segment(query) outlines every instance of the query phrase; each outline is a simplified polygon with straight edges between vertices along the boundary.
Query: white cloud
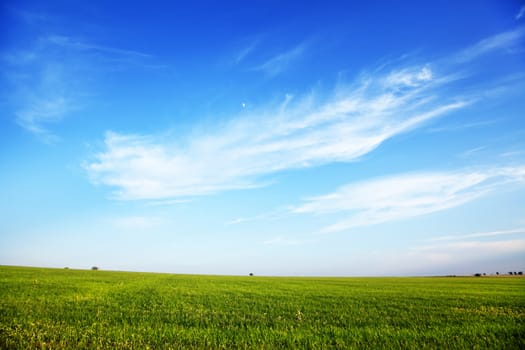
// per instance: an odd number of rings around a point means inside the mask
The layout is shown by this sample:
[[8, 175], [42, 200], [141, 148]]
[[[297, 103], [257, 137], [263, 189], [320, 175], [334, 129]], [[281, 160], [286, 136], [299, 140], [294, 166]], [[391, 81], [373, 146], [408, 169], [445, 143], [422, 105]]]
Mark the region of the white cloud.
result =
[[484, 273], [493, 274], [497, 272], [503, 273], [523, 269], [523, 260], [519, 257], [525, 253], [525, 239], [512, 239], [510, 240], [472, 240], [412, 247], [405, 251], [387, 252], [383, 253], [380, 265], [381, 274], [403, 274], [424, 275], [435, 274], [444, 275], [455, 274], [472, 275], [476, 273]]
[[235, 64], [239, 64], [245, 60], [257, 47], [259, 43], [259, 41], [257, 40], [255, 41], [238, 52], [234, 58], [234, 62]]
[[480, 41], [476, 44], [460, 52], [460, 54], [455, 58], [460, 62], [467, 62], [475, 59], [485, 54], [493, 52], [500, 52], [514, 47], [521, 42], [525, 33], [525, 28], [518, 28], [518, 29], [501, 33], [487, 38]]
[[442, 132], [446, 132], [463, 131], [467, 129], [480, 128], [493, 125], [501, 122], [503, 120], [497, 119], [493, 119], [491, 120], [486, 120], [475, 122], [460, 124], [452, 125], [454, 124], [437, 127], [428, 128], [427, 131], [431, 133]]
[[285, 52], [283, 52], [269, 59], [265, 62], [256, 67], [252, 70], [261, 71], [267, 75], [272, 77], [277, 75], [281, 73], [288, 68], [291, 64], [302, 56], [306, 50], [308, 45], [305, 43], [303, 43]]
[[191, 200], [189, 199], [160, 199], [162, 200], [157, 200], [151, 201], [146, 203], [147, 206], [164, 206], [179, 205], [191, 202]]
[[91, 44], [65, 36], [52, 35], [39, 38], [28, 47], [22, 47], [22, 42], [17, 49], [11, 49], [5, 52], [1, 58], [8, 68], [6, 75], [13, 88], [9, 93], [9, 99], [13, 105], [15, 121], [20, 126], [35, 135], [42, 140], [47, 142], [59, 139], [52, 131], [52, 125], [60, 122], [71, 113], [80, 109], [90, 88], [88, 81], [92, 81], [94, 74], [143, 63], [152, 56], [140, 52]]
[[225, 224], [231, 225], [235, 225], [247, 222], [263, 220], [277, 220], [283, 218], [284, 214], [284, 210], [275, 210], [270, 212], [250, 217], [240, 217], [229, 221]]
[[79, 88], [78, 80], [73, 79], [76, 70], [69, 67], [66, 59], [59, 59], [49, 47], [39, 44], [36, 48], [26, 51], [12, 52], [3, 57], [9, 69], [7, 76], [13, 87], [9, 93], [10, 99], [14, 107], [14, 116], [17, 124], [46, 142], [58, 139], [49, 129], [50, 125], [58, 123], [67, 115], [78, 108], [77, 95]]
[[56, 35], [52, 35], [44, 39], [51, 44], [67, 49], [71, 49], [85, 51], [94, 51], [98, 53], [110, 54], [111, 55], [124, 56], [129, 58], [133, 58], [133, 57], [141, 59], [146, 58], [151, 58], [152, 55], [137, 51], [131, 50], [127, 50], [113, 47], [103, 46], [77, 40], [73, 38], [66, 36]]
[[123, 217], [118, 217], [111, 220], [112, 225], [116, 228], [120, 229], [129, 230], [137, 230], [148, 229], [152, 228], [157, 227], [162, 224], [163, 220], [159, 218], [155, 217], [137, 216], [127, 216]]
[[501, 274], [510, 271], [518, 271], [523, 270], [525, 262], [522, 257], [525, 252], [525, 240], [515, 235], [524, 235], [525, 229], [515, 229], [437, 237], [427, 240], [425, 244], [398, 249], [394, 248], [377, 251], [370, 254], [366, 261], [357, 261], [356, 265], [360, 266], [364, 264], [369, 267], [368, 274], [387, 275], [471, 275], [478, 273], [495, 274], [498, 270]]
[[401, 175], [370, 180], [346, 185], [329, 194], [309, 199], [302, 205], [290, 209], [291, 213], [302, 214], [318, 214], [345, 213], [346, 217], [333, 224], [322, 229], [321, 233], [326, 233], [347, 230], [357, 227], [367, 226], [396, 220], [400, 220], [423, 215], [456, 207], [471, 201], [490, 192], [496, 188], [510, 182], [523, 183], [525, 179], [524, 175], [525, 167], [507, 167], [474, 172], [422, 173]]
[[[199, 195], [225, 190], [248, 188], [261, 185], [261, 176], [288, 169], [305, 168], [337, 161], [351, 161], [373, 150], [386, 140], [396, 135], [413, 129], [452, 110], [464, 107], [467, 102], [444, 99], [438, 104], [424, 98], [437, 95], [439, 84], [435, 85], [429, 78], [419, 86], [409, 86], [401, 92], [396, 90], [398, 83], [388, 85], [385, 76], [369, 76], [354, 87], [334, 91], [331, 97], [320, 101], [311, 95], [294, 101], [288, 96], [281, 105], [261, 110], [247, 118], [235, 118], [217, 128], [215, 132], [194, 132], [191, 139], [181, 140], [167, 140], [160, 137], [120, 134], [108, 131], [105, 138], [105, 150], [84, 166], [94, 182], [118, 188], [117, 197], [121, 199], [153, 199]], [[420, 69], [426, 75], [427, 66]]]
[[518, 20], [522, 18], [525, 14], [525, 5], [521, 7], [515, 18], [517, 19], [515, 20]]
[[515, 229], [505, 230], [501, 230], [485, 232], [467, 234], [459, 235], [451, 235], [435, 237], [428, 240], [430, 241], [441, 241], [458, 240], [474, 238], [487, 237], [491, 237], [509, 235], [521, 234], [525, 234], [525, 228], [517, 228]]
[[432, 79], [432, 72], [430, 68], [425, 66], [421, 69], [406, 69], [398, 71], [393, 72], [386, 77], [386, 83], [388, 86], [407, 87], [415, 87], [419, 86]]
[[478, 154], [488, 148], [486, 147], [488, 146], [481, 146], [473, 148], [472, 148], [460, 153], [459, 156], [462, 157], [467, 158]]
[[[441, 62], [444, 68], [434, 63], [378, 69], [372, 73], [363, 73], [351, 84], [338, 86], [334, 91], [317, 94], [313, 93], [299, 98], [287, 95], [282, 104], [250, 109], [249, 114], [245, 112], [240, 116], [233, 116], [221, 124], [203, 130], [194, 130], [188, 137], [176, 139], [164, 136], [123, 134], [115, 132], [106, 132], [104, 149], [83, 165], [94, 183], [113, 187], [116, 199], [164, 199], [208, 194], [226, 190], [251, 188], [264, 185], [264, 176], [285, 170], [307, 168], [335, 162], [350, 162], [372, 151], [392, 137], [415, 129], [450, 112], [464, 108], [474, 101], [476, 88], [469, 87], [469, 99], [452, 93], [459, 78], [453, 71], [461, 69], [462, 64]], [[521, 32], [514, 31], [490, 38], [470, 49], [470, 58], [499, 49], [505, 45], [513, 45], [521, 36]], [[300, 55], [306, 49], [304, 44], [263, 64], [269, 72], [276, 71]]]
[[492, 256], [503, 256], [516, 253], [525, 252], [525, 240], [521, 239], [516, 239], [512, 240], [488, 241], [464, 241], [426, 246], [413, 247], [412, 252], [420, 252], [425, 254], [438, 255], [443, 257], [447, 257], [448, 261], [464, 259], [468, 257], [482, 257], [486, 259]]
[[303, 245], [309, 242], [309, 241], [302, 240], [298, 239], [293, 239], [287, 238], [280, 236], [278, 236], [267, 240], [263, 242], [264, 245], [281, 246], [294, 246]]
[[486, 254], [496, 254], [500, 255], [505, 254], [509, 254], [523, 252], [525, 251], [525, 240], [521, 239], [514, 239], [516, 240], [496, 241], [485, 241], [463, 242], [452, 244], [447, 245], [447, 249], [448, 248], [456, 249], [461, 252], [465, 252], [465, 250], [472, 250], [478, 254], [482, 252]]
[[55, 135], [48, 130], [46, 126], [49, 124], [58, 122], [68, 113], [74, 108], [71, 103], [70, 99], [60, 94], [51, 93], [50, 95], [32, 99], [27, 105], [25, 105], [18, 110], [16, 114], [16, 121], [18, 125], [36, 135], [46, 142], [52, 142], [58, 139]]

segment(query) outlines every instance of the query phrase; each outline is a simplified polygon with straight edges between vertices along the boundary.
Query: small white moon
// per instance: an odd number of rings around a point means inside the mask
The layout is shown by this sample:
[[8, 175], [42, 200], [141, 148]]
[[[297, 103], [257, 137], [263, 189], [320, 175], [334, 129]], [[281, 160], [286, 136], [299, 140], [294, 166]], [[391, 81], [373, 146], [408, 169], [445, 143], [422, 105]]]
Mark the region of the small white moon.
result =
[[246, 104], [244, 103], [242, 103], [242, 108], [245, 108], [246, 106]]

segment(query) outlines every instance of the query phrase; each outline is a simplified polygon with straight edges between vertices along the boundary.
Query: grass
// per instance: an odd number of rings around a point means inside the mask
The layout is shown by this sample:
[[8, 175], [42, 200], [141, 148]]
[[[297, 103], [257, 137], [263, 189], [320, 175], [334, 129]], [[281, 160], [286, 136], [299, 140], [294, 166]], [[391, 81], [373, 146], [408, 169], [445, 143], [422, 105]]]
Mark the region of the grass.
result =
[[6, 267], [0, 269], [0, 348], [5, 349], [236, 349], [274, 349], [278, 348], [327, 349], [335, 348], [406, 349], [464, 348], [473, 349], [525, 349], [525, 279], [508, 277], [488, 278], [461, 277], [451, 278], [285, 278], [202, 276]]

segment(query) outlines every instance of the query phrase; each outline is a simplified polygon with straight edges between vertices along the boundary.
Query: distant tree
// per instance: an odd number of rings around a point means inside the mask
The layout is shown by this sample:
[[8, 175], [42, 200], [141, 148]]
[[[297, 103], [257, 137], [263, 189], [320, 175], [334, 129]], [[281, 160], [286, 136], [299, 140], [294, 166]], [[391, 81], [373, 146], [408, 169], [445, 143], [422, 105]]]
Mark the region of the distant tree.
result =
[[486, 273], [483, 273], [483, 276], [486, 276]]
[[481, 277], [481, 273], [475, 273], [474, 276], [477, 277]]
[[511, 272], [508, 272], [509, 275], [513, 275], [513, 272], [509, 271]]
[[249, 276], [253, 276], [254, 274], [253, 273], [249, 273]]
[[496, 272], [496, 275], [499, 275], [499, 272]]
[[94, 271], [96, 271], [100, 269], [96, 266], [94, 266], [90, 269]]
[[517, 272], [514, 272], [514, 275], [517, 275]]
[[523, 273], [524, 272], [520, 271], [519, 270], [518, 275], [523, 275]]

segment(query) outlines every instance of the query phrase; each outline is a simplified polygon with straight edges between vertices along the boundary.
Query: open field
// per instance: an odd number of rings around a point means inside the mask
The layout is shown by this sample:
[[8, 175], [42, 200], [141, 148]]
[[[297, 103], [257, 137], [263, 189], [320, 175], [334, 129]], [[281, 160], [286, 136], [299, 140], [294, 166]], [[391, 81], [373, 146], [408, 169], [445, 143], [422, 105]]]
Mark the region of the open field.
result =
[[67, 348], [150, 349], [207, 348], [268, 348], [366, 348], [377, 349], [466, 348], [517, 349], [525, 347], [525, 278], [509, 277], [487, 278], [462, 277], [450, 278], [286, 278], [202, 276], [7, 267], [0, 267], [0, 349]]

